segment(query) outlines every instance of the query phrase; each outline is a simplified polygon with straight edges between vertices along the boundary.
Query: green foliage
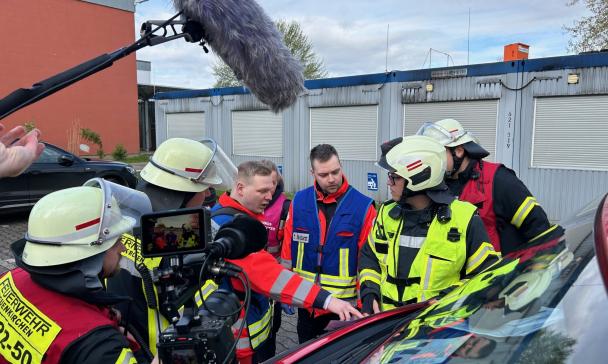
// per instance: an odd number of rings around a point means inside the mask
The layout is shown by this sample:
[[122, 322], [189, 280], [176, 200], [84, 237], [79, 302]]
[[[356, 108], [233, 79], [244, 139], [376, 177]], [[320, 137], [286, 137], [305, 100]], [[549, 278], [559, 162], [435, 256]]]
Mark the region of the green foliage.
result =
[[126, 157], [125, 161], [128, 163], [145, 163], [149, 161], [150, 157], [150, 155], [148, 154], [141, 154], [137, 155], [131, 156]]
[[[283, 41], [294, 57], [300, 61], [304, 68], [303, 73], [305, 79], [316, 79], [326, 77], [327, 73], [324, 68], [324, 64], [317, 56], [313, 50], [312, 44], [299, 25], [296, 21], [279, 20], [275, 23], [277, 28], [283, 35]], [[218, 58], [216, 62], [212, 67], [213, 73], [216, 78], [215, 87], [229, 87], [242, 86], [242, 84], [236, 77], [233, 71], [222, 60]]]
[[569, 357], [573, 350], [576, 340], [558, 332], [550, 331], [546, 329], [542, 329], [534, 335], [533, 339], [528, 344], [527, 348], [523, 351], [516, 364], [555, 364], [567, 362]]
[[103, 144], [100, 135], [92, 130], [88, 128], [81, 128], [80, 133], [81, 131], [81, 137], [87, 141], [97, 145], [98, 147], [96, 154], [100, 159], [104, 159], [105, 153], [103, 150]]
[[34, 129], [36, 128], [35, 122], [33, 121], [27, 121], [29, 122], [25, 122], [24, 125], [23, 125], [27, 133], [28, 133]]
[[121, 144], [117, 144], [115, 148], [112, 153], [112, 156], [114, 160], [121, 161], [125, 161], [127, 157], [127, 151], [125, 147]]
[[571, 36], [568, 46], [569, 50], [575, 52], [597, 51], [608, 48], [608, 0], [570, 0], [567, 6], [572, 6], [583, 1], [591, 14], [583, 17], [579, 20], [575, 21], [572, 26], [564, 26], [565, 30], [569, 32]]

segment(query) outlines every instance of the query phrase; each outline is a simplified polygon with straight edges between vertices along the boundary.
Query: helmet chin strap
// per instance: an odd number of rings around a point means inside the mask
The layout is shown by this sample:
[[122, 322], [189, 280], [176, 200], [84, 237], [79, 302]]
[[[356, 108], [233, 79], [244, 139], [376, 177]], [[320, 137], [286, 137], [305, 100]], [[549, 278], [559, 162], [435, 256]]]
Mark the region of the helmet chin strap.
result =
[[457, 173], [461, 166], [464, 160], [464, 156], [462, 157], [458, 157], [455, 151], [455, 148], [449, 148], [449, 150], [452, 156], [453, 162], [453, 166], [452, 170], [446, 170], [446, 173], [445, 173], [447, 177], [451, 177], [456, 173]]

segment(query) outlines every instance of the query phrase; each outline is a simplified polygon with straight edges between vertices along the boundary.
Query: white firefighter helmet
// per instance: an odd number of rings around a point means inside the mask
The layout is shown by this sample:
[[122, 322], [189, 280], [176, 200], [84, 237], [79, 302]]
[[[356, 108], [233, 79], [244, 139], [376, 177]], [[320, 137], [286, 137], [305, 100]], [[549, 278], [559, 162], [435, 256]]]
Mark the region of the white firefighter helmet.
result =
[[430, 122], [424, 123], [422, 127], [417, 131], [417, 135], [422, 135], [432, 137], [445, 146], [450, 148], [462, 145], [469, 155], [476, 159], [484, 158], [490, 154], [479, 144], [478, 139], [471, 133], [465, 130], [461, 123], [457, 120], [448, 118], [437, 121], [433, 123]]
[[393, 147], [386, 153], [385, 160], [378, 163], [379, 166], [403, 177], [407, 180], [406, 188], [412, 191], [421, 191], [434, 188], [443, 183], [447, 161], [446, 152], [444, 146], [434, 139], [426, 136], [415, 135], [413, 136], [404, 137], [401, 142]]
[[46, 195], [35, 204], [29, 216], [28, 229], [25, 235], [26, 241], [22, 257], [23, 262], [30, 266], [39, 267], [52, 266], [74, 262], [105, 252], [115, 244], [122, 234], [131, 230], [137, 223], [141, 214], [152, 212], [150, 200], [142, 193], [99, 178], [86, 181], [85, 186], [75, 187], [57, 191]]
[[206, 190], [210, 186], [218, 187], [227, 189], [231, 188], [236, 170], [234, 165], [213, 139], [206, 139], [199, 141], [183, 138], [172, 138], [163, 142], [156, 150], [149, 162], [142, 170], [140, 174], [145, 181], [157, 186], [176, 191], [191, 192], [200, 192]]

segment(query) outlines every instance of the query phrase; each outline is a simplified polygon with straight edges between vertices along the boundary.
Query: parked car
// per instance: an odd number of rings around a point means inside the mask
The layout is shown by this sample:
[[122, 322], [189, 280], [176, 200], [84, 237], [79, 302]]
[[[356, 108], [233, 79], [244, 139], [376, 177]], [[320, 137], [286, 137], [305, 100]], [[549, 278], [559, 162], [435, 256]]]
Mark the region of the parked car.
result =
[[566, 233], [562, 238], [537, 246], [533, 249], [505, 256], [500, 262], [455, 288], [439, 299], [406, 306], [371, 316], [349, 324], [318, 339], [302, 345], [269, 361], [279, 363], [500, 363], [605, 363], [607, 350], [605, 342], [608, 332], [608, 196], [591, 204], [563, 223]]
[[84, 159], [77, 156], [49, 143], [45, 143], [45, 148], [41, 156], [20, 176], [0, 179], [0, 211], [32, 206], [41, 198], [47, 194], [57, 190], [81, 185], [90, 178], [101, 177], [116, 183], [134, 188], [137, 182], [136, 172], [133, 167], [125, 163], [110, 161]]

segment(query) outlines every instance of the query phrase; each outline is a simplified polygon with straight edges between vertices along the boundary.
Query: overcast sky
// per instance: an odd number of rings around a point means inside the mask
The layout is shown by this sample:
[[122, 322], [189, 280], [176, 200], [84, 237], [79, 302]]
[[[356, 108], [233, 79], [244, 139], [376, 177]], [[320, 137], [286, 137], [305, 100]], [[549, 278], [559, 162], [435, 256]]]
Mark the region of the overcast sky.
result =
[[[468, 16], [470, 8], [470, 64], [494, 62], [502, 60], [504, 45], [519, 42], [530, 44], [530, 59], [568, 54], [567, 47], [569, 36], [563, 28], [588, 13], [583, 5], [567, 6], [567, 0], [484, 0], [400, 1], [378, 0], [374, 1], [312, 0], [257, 0], [272, 19], [296, 20], [311, 40], [315, 52], [323, 61], [330, 77], [384, 72], [386, 67], [386, 48], [387, 28], [389, 24], [388, 70], [409, 70], [429, 67], [428, 53], [431, 48], [450, 54], [455, 65], [467, 65], [467, 40]], [[215, 81], [210, 68], [216, 58], [210, 53], [205, 55], [201, 47], [179, 40], [137, 51], [137, 59], [152, 61], [152, 82], [156, 84], [192, 88], [210, 88]], [[169, 0], [151, 0], [137, 5], [135, 30], [137, 34], [142, 21], [166, 19], [175, 13]], [[432, 67], [446, 66], [446, 56], [432, 52]]]

